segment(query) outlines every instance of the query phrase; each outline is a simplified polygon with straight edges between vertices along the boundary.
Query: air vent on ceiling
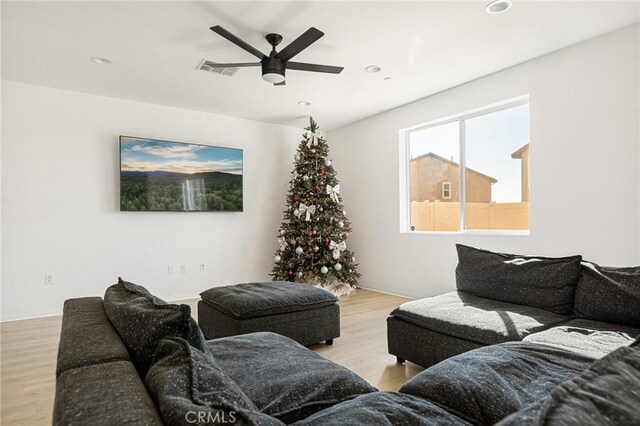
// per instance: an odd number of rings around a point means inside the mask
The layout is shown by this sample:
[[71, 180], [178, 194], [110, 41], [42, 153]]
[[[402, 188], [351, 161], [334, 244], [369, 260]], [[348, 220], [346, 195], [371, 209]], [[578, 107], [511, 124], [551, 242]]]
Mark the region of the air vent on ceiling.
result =
[[219, 74], [231, 77], [235, 75], [239, 71], [238, 67], [215, 68], [211, 66], [218, 63], [204, 59], [203, 60], [197, 65], [196, 69], [205, 71]]

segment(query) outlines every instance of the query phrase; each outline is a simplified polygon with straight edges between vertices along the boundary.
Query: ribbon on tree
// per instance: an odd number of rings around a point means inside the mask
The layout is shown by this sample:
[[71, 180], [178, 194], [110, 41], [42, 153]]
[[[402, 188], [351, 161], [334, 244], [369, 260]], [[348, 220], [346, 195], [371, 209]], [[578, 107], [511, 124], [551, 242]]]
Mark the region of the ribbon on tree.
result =
[[318, 145], [322, 136], [322, 132], [321, 130], [317, 130], [314, 132], [310, 130], [307, 130], [306, 134], [305, 132], [305, 137], [309, 142], [310, 146]]
[[346, 243], [347, 242], [343, 241], [339, 243], [335, 243], [334, 241], [330, 241], [329, 247], [331, 251], [332, 249], [333, 251], [333, 258], [338, 260], [339, 256], [340, 258], [341, 252], [346, 250]]
[[283, 251], [287, 248], [287, 243], [285, 237], [278, 237], [278, 239], [277, 240], [280, 247], [280, 250]]
[[308, 206], [303, 203], [300, 203], [297, 214], [296, 215], [298, 219], [304, 214], [305, 214], [305, 218], [306, 222], [311, 220], [311, 215], [315, 213], [316, 209], [316, 205], [312, 205]]
[[334, 202], [339, 203], [339, 199], [338, 196], [340, 192], [340, 184], [338, 184], [333, 187], [329, 185], [326, 186], [326, 192], [331, 198]]

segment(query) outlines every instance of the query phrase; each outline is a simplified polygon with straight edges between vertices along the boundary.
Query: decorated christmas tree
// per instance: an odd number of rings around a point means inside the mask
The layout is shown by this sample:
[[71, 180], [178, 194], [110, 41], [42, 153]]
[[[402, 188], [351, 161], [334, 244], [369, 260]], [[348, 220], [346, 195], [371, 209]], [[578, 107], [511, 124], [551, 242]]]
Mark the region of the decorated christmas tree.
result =
[[347, 249], [347, 240], [351, 227], [341, 201], [340, 188], [336, 172], [328, 155], [328, 146], [314, 119], [310, 117], [310, 126], [306, 128], [295, 156], [295, 166], [291, 176], [290, 187], [287, 197], [287, 205], [278, 238], [279, 248], [276, 253], [274, 266], [271, 275], [274, 280], [303, 282], [320, 285], [337, 295], [348, 294], [356, 286], [359, 275], [353, 253]]

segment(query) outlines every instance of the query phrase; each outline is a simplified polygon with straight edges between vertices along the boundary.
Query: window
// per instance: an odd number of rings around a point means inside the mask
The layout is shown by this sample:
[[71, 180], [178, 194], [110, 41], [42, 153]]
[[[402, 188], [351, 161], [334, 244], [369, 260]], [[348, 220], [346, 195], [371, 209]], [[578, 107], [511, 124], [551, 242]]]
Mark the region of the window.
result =
[[451, 183], [449, 182], [443, 182], [442, 187], [442, 195], [443, 199], [450, 199], [451, 197]]
[[529, 102], [522, 100], [408, 130], [405, 134], [408, 154], [406, 199], [409, 205], [407, 209], [408, 226], [403, 226], [404, 230], [464, 232], [469, 231], [528, 231], [529, 225]]

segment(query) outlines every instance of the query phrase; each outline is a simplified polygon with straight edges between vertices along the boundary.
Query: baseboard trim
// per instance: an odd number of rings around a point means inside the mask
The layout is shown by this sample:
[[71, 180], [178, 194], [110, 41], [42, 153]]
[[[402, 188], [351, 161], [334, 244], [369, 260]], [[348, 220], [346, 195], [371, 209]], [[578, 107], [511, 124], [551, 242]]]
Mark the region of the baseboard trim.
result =
[[414, 300], [417, 298], [406, 295], [385, 291], [373, 288], [359, 285], [358, 288], [361, 288], [367, 290], [376, 292], [393, 296]]

